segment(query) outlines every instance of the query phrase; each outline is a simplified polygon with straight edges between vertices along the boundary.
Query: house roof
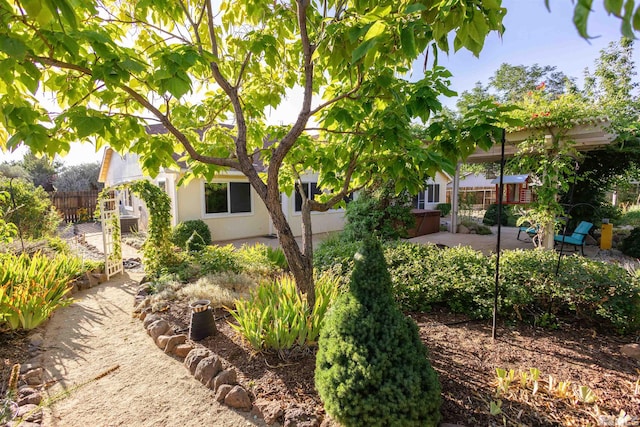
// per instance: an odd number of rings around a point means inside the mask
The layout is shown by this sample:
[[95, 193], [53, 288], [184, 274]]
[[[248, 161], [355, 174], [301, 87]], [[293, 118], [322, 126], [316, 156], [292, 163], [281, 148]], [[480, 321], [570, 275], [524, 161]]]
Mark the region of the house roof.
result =
[[[459, 184], [459, 188], [476, 188], [493, 187], [491, 180], [483, 175], [471, 173], [467, 173], [460, 179]], [[453, 179], [451, 178], [447, 185], [448, 189], [453, 187]]]
[[107, 147], [104, 151], [99, 172], [98, 182], [102, 183], [106, 182], [107, 175], [110, 165], [111, 161], [114, 151], [111, 147]]
[[[524, 174], [526, 175], [519, 175], [503, 176], [503, 184], [521, 184], [526, 182], [529, 176], [529, 175]], [[492, 180], [491, 179], [491, 184], [499, 184], [500, 182], [500, 178], [498, 177]]]

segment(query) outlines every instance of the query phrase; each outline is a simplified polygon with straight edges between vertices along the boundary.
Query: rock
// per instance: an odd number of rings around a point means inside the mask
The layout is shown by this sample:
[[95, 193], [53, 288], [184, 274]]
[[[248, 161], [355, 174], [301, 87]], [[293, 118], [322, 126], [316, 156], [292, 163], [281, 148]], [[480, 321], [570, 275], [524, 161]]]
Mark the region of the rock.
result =
[[235, 385], [237, 381], [237, 375], [235, 369], [228, 369], [221, 371], [218, 375], [211, 379], [209, 383], [206, 384], [208, 388], [212, 389], [216, 392], [221, 385], [226, 384]]
[[87, 289], [95, 286], [99, 284], [100, 282], [98, 277], [95, 276], [98, 274], [89, 273], [91, 272], [86, 272], [85, 274], [85, 278], [84, 283], [86, 283], [84, 289]]
[[5, 425], [7, 426], [5, 427], [41, 427], [40, 423], [31, 422], [19, 421], [11, 421]]
[[42, 400], [42, 396], [39, 392], [35, 392], [33, 393], [20, 398], [17, 403], [18, 403], [18, 406], [23, 406], [28, 404], [39, 405]]
[[178, 335], [174, 335], [170, 337], [166, 344], [164, 348], [164, 352], [168, 354], [172, 354], [177, 346], [182, 344], [186, 342], [187, 338], [188, 337], [184, 334], [180, 334]]
[[465, 427], [458, 424], [445, 423], [441, 423], [439, 427]]
[[20, 365], [20, 374], [24, 374], [27, 373], [27, 372], [40, 367], [40, 365], [36, 363], [24, 363]]
[[143, 311], [138, 314], [138, 318], [143, 321], [144, 321], [148, 314], [146, 311]]
[[29, 344], [34, 347], [40, 347], [43, 345], [44, 341], [43, 336], [39, 333], [35, 333], [29, 337]]
[[271, 425], [280, 420], [284, 413], [283, 409], [280, 403], [278, 402], [265, 399], [259, 399], [254, 402], [253, 407], [251, 414], [263, 419], [267, 425]]
[[634, 343], [630, 344], [627, 344], [621, 347], [621, 353], [626, 356], [640, 361], [640, 344]]
[[228, 384], [223, 384], [217, 389], [215, 397], [216, 401], [223, 403], [226, 396], [233, 388], [233, 386]]
[[28, 386], [20, 386], [18, 390], [18, 396], [20, 397], [24, 397], [38, 392], [35, 388]]
[[97, 280], [98, 284], [106, 282], [108, 279], [107, 280], [107, 275], [104, 273], [93, 273], [92, 275], [95, 280]]
[[171, 337], [171, 335], [161, 335], [156, 339], [156, 343], [159, 348], [164, 350], [164, 349], [166, 346]]
[[42, 419], [42, 409], [38, 405], [32, 404], [27, 404], [19, 407], [15, 418], [21, 418], [25, 421], [30, 422], [40, 422]]
[[42, 378], [43, 372], [44, 372], [42, 368], [35, 368], [21, 375], [21, 378], [29, 385], [37, 385], [42, 384]]
[[161, 335], [164, 335], [172, 329], [170, 325], [167, 321], [160, 319], [162, 320], [157, 320], [149, 325], [147, 329], [148, 334], [155, 340]]
[[284, 427], [320, 427], [320, 422], [317, 417], [313, 414], [306, 412], [304, 408], [297, 406], [292, 406], [285, 411], [284, 418]]
[[195, 379], [201, 382], [206, 385], [210, 382], [212, 378], [216, 376], [222, 369], [222, 364], [219, 358], [215, 355], [211, 355], [202, 359], [198, 364], [195, 371], [194, 375]]
[[194, 348], [193, 344], [187, 343], [183, 343], [185, 344], [180, 344], [176, 346], [173, 352], [175, 356], [182, 358], [185, 358]]
[[249, 411], [252, 407], [251, 400], [246, 390], [240, 385], [236, 385], [230, 390], [224, 399], [224, 402], [227, 406], [244, 411]]
[[210, 355], [210, 351], [205, 348], [201, 347], [197, 347], [190, 351], [183, 362], [185, 366], [189, 370], [192, 375], [194, 375], [196, 370], [197, 366], [201, 360]]
[[469, 228], [461, 224], [459, 224], [458, 227], [458, 233], [461, 234], [469, 234], [470, 232]]
[[156, 314], [150, 314], [144, 319], [143, 324], [143, 326], [146, 330], [149, 326], [149, 325], [158, 320], [160, 320], [162, 319], [160, 315]]

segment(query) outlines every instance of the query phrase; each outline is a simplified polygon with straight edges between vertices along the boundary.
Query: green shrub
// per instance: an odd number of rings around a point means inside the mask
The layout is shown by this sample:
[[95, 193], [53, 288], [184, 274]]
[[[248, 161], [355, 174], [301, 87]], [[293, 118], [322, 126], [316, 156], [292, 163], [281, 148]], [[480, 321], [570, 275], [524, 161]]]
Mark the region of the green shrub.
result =
[[314, 259], [314, 266], [321, 271], [329, 270], [333, 270], [342, 275], [346, 276], [350, 275], [354, 263], [353, 256], [361, 245], [360, 241], [352, 240], [348, 240], [343, 233], [339, 233], [333, 235], [319, 244], [313, 253]]
[[199, 265], [202, 274], [205, 275], [215, 273], [228, 271], [238, 273], [242, 270], [235, 248], [230, 244], [223, 246], [207, 246], [201, 251], [194, 255], [194, 258]]
[[288, 269], [288, 265], [284, 253], [281, 248], [273, 248], [267, 245], [261, 243], [257, 243], [253, 245], [243, 245], [236, 253], [239, 262], [243, 271], [261, 276], [274, 276], [280, 274]]
[[393, 196], [384, 188], [374, 192], [365, 191], [355, 200], [346, 205], [346, 221], [343, 232], [348, 240], [361, 240], [374, 234], [383, 240], [392, 240], [407, 236], [407, 230], [415, 225], [415, 220], [411, 212], [411, 207], [407, 198]]
[[481, 224], [471, 220], [463, 219], [460, 223], [470, 230], [470, 232], [475, 234], [482, 235], [489, 235], [493, 234], [491, 230], [488, 226]]
[[[492, 226], [497, 225], [498, 221], [498, 204], [491, 204], [486, 211], [483, 219], [483, 223], [487, 225]], [[508, 205], [503, 205], [503, 208], [501, 218], [501, 224], [505, 226], [510, 225], [515, 225], [515, 216], [512, 208]]]
[[171, 240], [173, 244], [183, 249], [193, 251], [200, 251], [206, 246], [211, 244], [211, 236], [210, 229], [203, 220], [189, 220], [179, 223], [172, 231]]
[[636, 227], [640, 227], [640, 205], [636, 205], [631, 207], [624, 212], [618, 221], [620, 225], [630, 225]]
[[[617, 265], [595, 261], [579, 256], [562, 257], [558, 276], [556, 278], [557, 255], [554, 251], [536, 250], [502, 251], [499, 315], [509, 318], [528, 321], [538, 324], [544, 316], [564, 316], [614, 329], [619, 332], [627, 333], [640, 329], [640, 280]], [[385, 255], [391, 277], [394, 297], [403, 310], [418, 311], [428, 311], [434, 306], [444, 306], [453, 312], [466, 314], [473, 318], [488, 318], [492, 315], [493, 293], [495, 269], [495, 256], [487, 257], [469, 247], [459, 247], [440, 249], [433, 245], [423, 245], [406, 242], [386, 243]], [[323, 262], [316, 265], [321, 270], [336, 267], [329, 262], [332, 258], [330, 249], [336, 248], [335, 260], [341, 274], [348, 275], [353, 267], [343, 260], [354, 245], [347, 248], [333, 244], [324, 247], [320, 254]], [[640, 238], [636, 237], [633, 241], [638, 242]]]
[[437, 426], [440, 419], [440, 386], [435, 372], [429, 363], [427, 351], [420, 339], [417, 326], [412, 320], [404, 316], [393, 301], [391, 281], [379, 243], [369, 238], [357, 255], [348, 291], [339, 297], [327, 317], [321, 333], [316, 361], [315, 384], [327, 412], [343, 426]]
[[338, 281], [333, 277], [326, 275], [322, 275], [315, 280], [316, 293], [316, 302], [313, 310], [310, 315], [306, 298], [297, 291], [295, 283], [291, 276], [286, 275], [274, 281], [265, 282], [252, 292], [249, 300], [240, 300], [236, 302], [236, 308], [230, 313], [238, 323], [230, 325], [257, 351], [270, 350], [281, 351], [299, 347], [315, 345], [324, 321], [325, 315], [331, 303], [336, 298], [338, 291]]
[[59, 255], [52, 259], [39, 253], [29, 256], [24, 253], [19, 256], [11, 254], [0, 254], [0, 324], [5, 324], [11, 329], [33, 329], [49, 318], [53, 311], [58, 308], [69, 304], [73, 301], [66, 296], [71, 289], [70, 282], [82, 272], [82, 263], [80, 259], [71, 256]]
[[440, 211], [441, 213], [441, 217], [444, 217], [450, 214], [452, 208], [451, 203], [440, 203], [436, 205], [436, 209]]
[[620, 249], [625, 254], [636, 258], [640, 258], [640, 227], [635, 227], [627, 237], [623, 239]]
[[9, 179], [0, 177], [0, 193], [4, 193], [6, 197], [0, 198], [0, 212], [5, 212], [5, 220], [16, 225], [23, 239], [38, 239], [54, 235], [57, 228], [61, 221], [61, 217], [52, 205], [49, 197], [42, 187], [35, 187], [32, 183], [22, 179]]

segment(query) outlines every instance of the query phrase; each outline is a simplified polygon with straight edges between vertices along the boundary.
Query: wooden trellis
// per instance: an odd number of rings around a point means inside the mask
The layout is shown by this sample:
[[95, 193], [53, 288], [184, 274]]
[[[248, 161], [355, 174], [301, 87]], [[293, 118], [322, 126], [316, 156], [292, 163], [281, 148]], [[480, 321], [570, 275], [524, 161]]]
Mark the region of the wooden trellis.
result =
[[119, 273], [123, 272], [123, 261], [121, 247], [121, 232], [119, 222], [119, 207], [115, 197], [115, 192], [111, 191], [107, 197], [100, 200], [100, 206], [101, 218], [105, 264], [105, 272], [107, 279]]

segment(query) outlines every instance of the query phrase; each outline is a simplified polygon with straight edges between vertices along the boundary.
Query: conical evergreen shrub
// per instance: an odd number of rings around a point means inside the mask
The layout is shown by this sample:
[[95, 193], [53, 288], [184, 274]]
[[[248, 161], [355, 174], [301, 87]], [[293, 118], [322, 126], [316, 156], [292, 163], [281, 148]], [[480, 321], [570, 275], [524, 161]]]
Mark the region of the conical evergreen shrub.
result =
[[440, 387], [436, 373], [430, 365], [426, 349], [420, 340], [416, 324], [399, 310], [393, 299], [391, 281], [379, 241], [371, 239], [366, 241], [356, 256], [355, 268], [352, 274], [349, 289], [337, 299], [326, 318], [319, 341], [315, 375], [315, 384], [327, 412], [336, 420], [346, 427], [397, 426], [437, 426], [440, 419]]

